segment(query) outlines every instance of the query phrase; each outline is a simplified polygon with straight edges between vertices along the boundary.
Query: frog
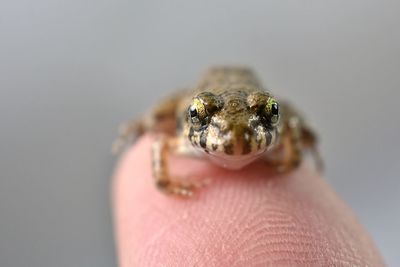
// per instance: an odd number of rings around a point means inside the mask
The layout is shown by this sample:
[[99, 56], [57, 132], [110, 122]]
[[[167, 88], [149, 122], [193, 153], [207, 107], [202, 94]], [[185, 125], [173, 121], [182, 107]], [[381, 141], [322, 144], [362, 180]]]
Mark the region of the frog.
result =
[[236, 170], [244, 168], [255, 161], [262, 161], [278, 172], [288, 172], [293, 171], [301, 165], [306, 151], [311, 151], [316, 163], [317, 169], [322, 170], [322, 161], [317, 149], [317, 135], [297, 109], [288, 101], [275, 97], [270, 90], [264, 87], [256, 74], [251, 68], [243, 66], [215, 66], [208, 69], [193, 87], [173, 93], [160, 102], [149, 112], [143, 117], [127, 122], [120, 128], [119, 135], [113, 146], [114, 154], [127, 147], [145, 133], [151, 133], [155, 136], [152, 148], [152, 171], [156, 186], [160, 191], [170, 195], [189, 197], [206, 184], [192, 181], [187, 181], [171, 175], [169, 165], [169, 156], [176, 155], [205, 159], [212, 163], [227, 169]]

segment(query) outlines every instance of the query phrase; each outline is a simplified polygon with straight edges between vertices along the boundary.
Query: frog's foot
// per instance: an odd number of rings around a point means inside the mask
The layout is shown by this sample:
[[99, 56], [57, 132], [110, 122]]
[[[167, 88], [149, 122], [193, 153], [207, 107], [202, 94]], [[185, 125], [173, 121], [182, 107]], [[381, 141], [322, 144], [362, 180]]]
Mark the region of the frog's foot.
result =
[[163, 192], [168, 194], [172, 194], [181, 196], [188, 197], [192, 196], [196, 190], [207, 185], [210, 181], [206, 179], [180, 179], [170, 176], [169, 169], [168, 158], [170, 154], [177, 151], [181, 145], [181, 139], [174, 137], [160, 136], [154, 143], [152, 149], [152, 166], [153, 174], [157, 187]]
[[205, 185], [194, 183], [177, 182], [169, 180], [158, 180], [156, 184], [159, 190], [167, 194], [171, 194], [184, 197], [191, 197], [197, 189], [204, 186]]
[[281, 163], [277, 164], [273, 164], [274, 169], [279, 173], [286, 173], [296, 169], [300, 164], [300, 161], [291, 161], [293, 162]]

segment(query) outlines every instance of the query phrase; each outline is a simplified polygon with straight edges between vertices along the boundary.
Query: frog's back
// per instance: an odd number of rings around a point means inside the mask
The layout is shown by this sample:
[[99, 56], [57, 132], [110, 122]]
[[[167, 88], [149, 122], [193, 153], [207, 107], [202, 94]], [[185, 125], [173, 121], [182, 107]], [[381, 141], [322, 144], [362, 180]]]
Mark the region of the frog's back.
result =
[[198, 83], [195, 92], [198, 93], [207, 91], [216, 94], [221, 95], [228, 94], [236, 89], [240, 89], [245, 92], [249, 93], [253, 91], [261, 89], [261, 85], [258, 79], [255, 74], [250, 68], [244, 67], [213, 67], [207, 70]]

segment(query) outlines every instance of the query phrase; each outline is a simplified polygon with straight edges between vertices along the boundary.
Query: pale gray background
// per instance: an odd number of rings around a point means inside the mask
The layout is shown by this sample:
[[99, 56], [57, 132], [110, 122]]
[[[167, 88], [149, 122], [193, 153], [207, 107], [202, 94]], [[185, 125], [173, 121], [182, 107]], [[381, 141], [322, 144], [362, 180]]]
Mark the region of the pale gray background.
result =
[[119, 122], [139, 114], [167, 92], [195, 81], [201, 71], [211, 64], [236, 63], [251, 65], [274, 92], [288, 97], [304, 110], [322, 137], [322, 152], [326, 160], [328, 180], [349, 204], [372, 235], [390, 266], [400, 266], [399, 232], [400, 174], [399, 147], [400, 127], [399, 111], [400, 61], [400, 1], [337, 0], [333, 1], [231, 1], [182, 1], [24, 0], [0, 0], [0, 250], [0, 266], [116, 266], [108, 185], [114, 162], [108, 150]]

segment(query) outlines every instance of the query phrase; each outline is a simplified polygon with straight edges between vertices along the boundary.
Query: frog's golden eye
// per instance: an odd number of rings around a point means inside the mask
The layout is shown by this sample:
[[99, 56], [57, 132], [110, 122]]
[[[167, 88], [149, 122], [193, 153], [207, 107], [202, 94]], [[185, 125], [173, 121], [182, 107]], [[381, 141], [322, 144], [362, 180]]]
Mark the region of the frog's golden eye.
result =
[[223, 104], [221, 97], [220, 97], [208, 92], [203, 92], [194, 98], [188, 110], [188, 116], [194, 128], [198, 129], [205, 125], [209, 120], [211, 115], [221, 108]]
[[207, 114], [205, 106], [200, 99], [196, 98], [195, 98], [189, 108], [188, 113], [190, 119], [193, 125], [199, 127], [203, 124], [207, 116]]
[[265, 113], [270, 120], [270, 121], [272, 125], [276, 125], [279, 121], [280, 113], [280, 109], [279, 104], [273, 97], [269, 98], [265, 107]]

